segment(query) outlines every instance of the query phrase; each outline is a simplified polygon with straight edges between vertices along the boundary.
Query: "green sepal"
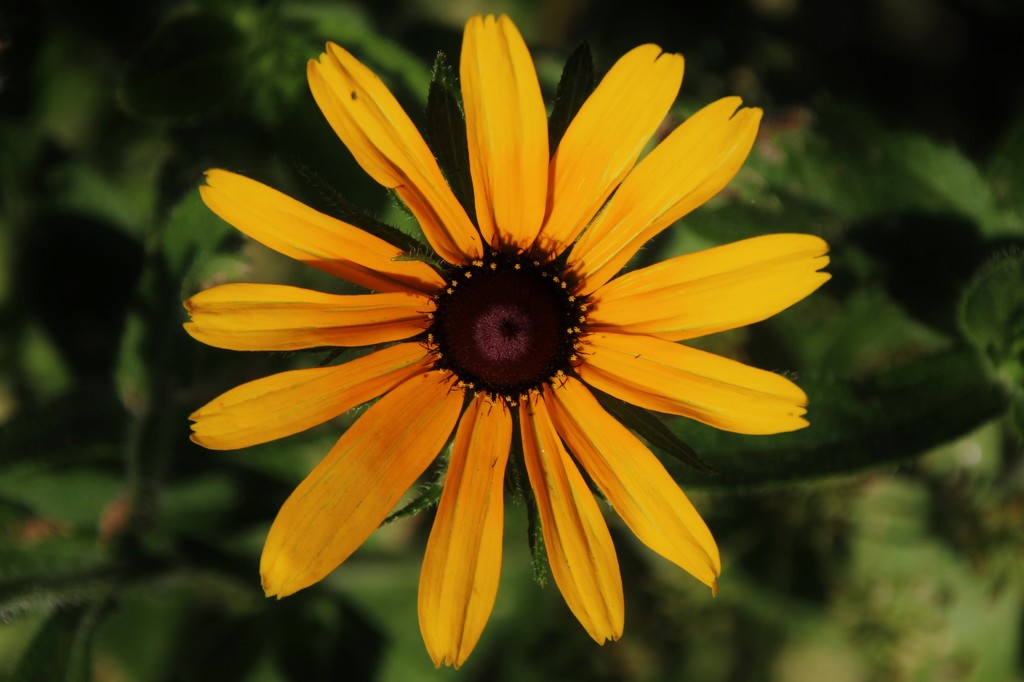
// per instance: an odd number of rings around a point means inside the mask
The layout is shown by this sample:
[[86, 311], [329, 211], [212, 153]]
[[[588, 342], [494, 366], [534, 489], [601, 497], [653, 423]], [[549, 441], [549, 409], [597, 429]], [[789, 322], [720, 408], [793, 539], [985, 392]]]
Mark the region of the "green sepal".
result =
[[700, 458], [696, 451], [676, 434], [659, 418], [650, 412], [614, 397], [590, 388], [598, 401], [611, 415], [645, 441], [658, 454], [667, 455], [696, 470], [712, 476], [715, 472], [714, 468]]
[[555, 100], [549, 120], [549, 149], [552, 156], [571, 122], [595, 87], [595, 81], [593, 59], [588, 43], [584, 40], [569, 57], [563, 69], [556, 91]]
[[386, 526], [395, 521], [406, 517], [415, 515], [421, 512], [434, 507], [438, 505], [444, 486], [443, 480], [439, 479], [428, 484], [424, 490], [411, 501], [392, 513], [381, 522], [380, 527]]
[[433, 253], [428, 246], [414, 237], [389, 224], [377, 219], [361, 210], [322, 178], [316, 172], [303, 162], [294, 160], [295, 169], [309, 184], [315, 188], [334, 210], [338, 218], [373, 235], [406, 252], [416, 259], [425, 259]]
[[514, 429], [508, 462], [506, 467], [505, 488], [512, 496], [515, 502], [522, 502], [526, 508], [528, 525], [527, 530], [534, 581], [541, 587], [546, 586], [548, 574], [548, 562], [539, 513], [533, 491], [529, 484], [525, 465], [518, 414], [513, 412]]
[[467, 133], [459, 90], [456, 83], [456, 77], [443, 52], [438, 52], [433, 66], [426, 107], [425, 138], [453, 192], [471, 219], [475, 223], [475, 202], [469, 160]]
[[535, 582], [542, 588], [547, 584], [548, 574], [548, 560], [537, 503], [532, 490], [527, 489], [524, 496], [526, 503], [528, 522], [528, 539], [531, 556], [531, 563]]

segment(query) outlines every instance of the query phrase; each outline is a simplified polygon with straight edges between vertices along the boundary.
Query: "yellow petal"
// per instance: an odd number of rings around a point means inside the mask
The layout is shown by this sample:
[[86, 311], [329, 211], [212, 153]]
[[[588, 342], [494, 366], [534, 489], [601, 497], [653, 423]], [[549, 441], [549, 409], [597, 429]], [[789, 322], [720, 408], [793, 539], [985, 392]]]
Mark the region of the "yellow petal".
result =
[[525, 463], [540, 517], [543, 537], [553, 577], [570, 609], [594, 640], [600, 644], [620, 638], [624, 623], [624, 602], [617, 558], [605, 520], [585, 481], [566, 451], [554, 428], [544, 398], [534, 396], [520, 406], [521, 429]]
[[512, 435], [511, 415], [503, 403], [495, 404], [480, 393], [466, 411], [458, 427], [441, 499], [427, 546], [420, 579], [418, 607], [420, 627], [427, 648], [436, 666], [447, 664], [459, 668], [475, 646], [490, 615], [498, 589], [502, 550], [503, 516], [503, 481]]
[[647, 44], [635, 48], [619, 59], [584, 104], [568, 128], [550, 162], [548, 212], [541, 235], [542, 247], [558, 253], [571, 243], [591, 220], [633, 166], [645, 146], [665, 117], [678, 92], [682, 79], [684, 65], [683, 56], [664, 52], [657, 45]]
[[545, 397], [551, 406], [551, 415], [556, 428], [576, 458], [624, 521], [643, 543], [714, 589], [721, 567], [717, 546], [705, 523], [686, 496], [659, 461], [637, 437], [606, 412], [588, 390], [577, 380], [569, 378], [556, 388], [545, 387]]
[[298, 370], [280, 373], [241, 385], [221, 395], [191, 415], [194, 442], [211, 449], [235, 449], [266, 442], [297, 433], [327, 421], [390, 390], [407, 379], [426, 370], [424, 349], [420, 344], [408, 343], [389, 347], [341, 365]]
[[402, 293], [389, 293], [358, 295], [333, 295], [285, 285], [235, 283], [217, 286], [198, 293], [184, 303], [193, 321], [185, 324], [186, 331], [199, 341], [217, 347], [235, 350], [292, 350], [325, 346], [362, 346], [408, 338], [424, 331], [432, 302], [424, 296]]
[[583, 354], [585, 361], [577, 370], [584, 381], [600, 390], [644, 408], [685, 416], [724, 430], [749, 434], [771, 434], [794, 430], [808, 426], [803, 417], [808, 399], [801, 389], [784, 377], [706, 352], [649, 336], [601, 333], [586, 336], [587, 348]]
[[484, 239], [493, 246], [514, 246], [524, 249], [529, 247], [539, 232], [544, 216], [547, 187], [548, 145], [547, 116], [534, 65], [526, 45], [512, 21], [503, 14], [500, 18], [475, 16], [467, 22], [463, 41], [460, 69], [477, 218]]
[[447, 441], [458, 418], [462, 405], [461, 393], [452, 393], [439, 372], [431, 371], [417, 376], [400, 385], [373, 405], [349, 428], [330, 452], [284, 503], [269, 532], [261, 559], [262, 584], [267, 596], [284, 597], [319, 581], [344, 561], [370, 536], [407, 490], [426, 469]]
[[748, 155], [756, 136], [762, 110], [748, 108], [735, 111], [742, 101], [737, 97], [726, 97], [703, 108], [678, 127], [637, 165], [621, 185], [613, 198], [571, 251], [569, 265], [586, 281], [582, 293], [590, 293], [609, 280], [651, 238], [720, 191], [736, 174]]
[[799, 234], [777, 234], [757, 237], [667, 260], [616, 278], [591, 295], [588, 328], [594, 331], [619, 331], [648, 334], [674, 341], [697, 337], [758, 322], [781, 311], [807, 296], [830, 278], [829, 273], [818, 272], [828, 264], [828, 245], [818, 237]]
[[363, 169], [383, 186], [394, 189], [416, 218], [432, 247], [445, 260], [456, 264], [482, 255], [482, 246], [479, 234], [447, 184], [432, 153], [415, 126], [382, 81], [344, 49], [328, 42], [326, 53], [308, 63], [307, 74], [313, 96], [329, 123]]
[[208, 207], [221, 218], [251, 238], [285, 255], [372, 290], [391, 292], [415, 292], [431, 294], [444, 285], [444, 279], [428, 265], [422, 262], [398, 259], [405, 255], [404, 251], [354, 226], [321, 213], [263, 184], [240, 175], [219, 169], [212, 169], [206, 172], [207, 185], [200, 187], [201, 196]]

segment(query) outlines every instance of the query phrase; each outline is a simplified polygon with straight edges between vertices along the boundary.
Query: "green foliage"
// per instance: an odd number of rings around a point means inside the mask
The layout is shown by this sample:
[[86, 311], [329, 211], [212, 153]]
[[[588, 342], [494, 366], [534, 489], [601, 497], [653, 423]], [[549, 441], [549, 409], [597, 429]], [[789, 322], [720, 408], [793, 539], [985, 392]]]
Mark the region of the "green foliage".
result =
[[185, 14], [169, 20], [137, 54], [125, 70], [119, 92], [121, 101], [127, 110], [139, 118], [172, 121], [193, 121], [209, 116], [229, 104], [240, 93], [246, 59], [246, 43], [243, 35], [228, 18], [212, 14]]
[[1017, 252], [1005, 256], [989, 264], [964, 291], [959, 310], [961, 327], [965, 336], [997, 365], [1004, 363], [1016, 363], [1018, 370], [1014, 379], [1024, 380], [1024, 376], [1019, 369], [1024, 361], [1024, 254]]
[[[475, 211], [457, 70], [436, 49], [456, 56], [461, 17], [443, 3], [388, 7], [342, 1], [133, 4], [112, 15], [60, 0], [41, 9], [11, 6], [0, 25], [0, 599], [0, 679], [20, 681], [442, 679], [421, 648], [415, 593], [431, 515], [443, 487], [444, 456], [347, 566], [316, 586], [280, 601], [264, 600], [259, 587], [259, 554], [269, 526], [284, 500], [360, 413], [359, 408], [305, 434], [236, 452], [210, 452], [190, 442], [187, 416], [216, 395], [249, 379], [318, 363], [321, 355], [231, 353], [201, 346], [184, 333], [182, 299], [215, 283], [269, 281], [349, 292], [349, 288], [253, 245], [205, 207], [197, 190], [209, 166], [242, 171], [434, 264], [413, 225], [347, 153], [311, 101], [303, 70], [329, 39], [352, 51], [389, 85], [418, 123], [462, 206]], [[741, 436], [639, 409], [605, 395], [601, 404], [648, 443], [690, 495], [718, 539], [725, 565], [718, 598], [640, 545], [608, 509], [628, 602], [623, 640], [597, 649], [575, 622], [550, 579], [540, 520], [516, 442], [508, 466], [503, 582], [491, 622], [460, 676], [471, 679], [699, 680], [999, 680], [1020, 678], [1024, 389], [1024, 117], [994, 90], [980, 107], [970, 97], [915, 109], [920, 121], [866, 72], [839, 68], [811, 47], [837, 28], [799, 4], [766, 20], [763, 2], [717, 26], [711, 9], [683, 21], [648, 21], [643, 2], [605, 8], [616, 34], [603, 35], [582, 4], [553, 11], [514, 1], [507, 6], [528, 39], [549, 101], [551, 151], [611, 61], [632, 45], [653, 41], [687, 52], [686, 107], [737, 91], [767, 113], [755, 151], [730, 187], [641, 252], [632, 267], [757, 234], [787, 231], [820, 234], [830, 242], [832, 280], [811, 298], [761, 324], [695, 341], [698, 346], [791, 376], [809, 395], [808, 429], [772, 437]], [[921, 26], [945, 26], [958, 9], [923, 0]], [[971, 11], [997, 25], [1013, 13], [989, 2]], [[924, 76], [940, 74], [940, 49], [913, 61]], [[593, 38], [598, 66], [585, 42], [557, 66], [579, 34]], [[959, 29], [978, 45], [989, 37], [971, 20]], [[816, 27], [813, 41], [795, 37], [803, 25]]]
[[1024, 352], [1024, 256], [1018, 250], [995, 260], [982, 270], [964, 292], [959, 305], [959, 321], [964, 334], [989, 361], [997, 379], [1003, 383], [1012, 397], [1013, 405], [1011, 417], [1019, 435], [1024, 436]]
[[682, 471], [677, 475], [683, 483], [728, 486], [772, 484], [862, 471], [896, 464], [968, 432], [1004, 412], [1008, 404], [1005, 391], [988, 377], [972, 350], [956, 350], [920, 358], [864, 378], [839, 381], [832, 377], [801, 376], [800, 384], [811, 397], [808, 428], [789, 433], [756, 438], [723, 432], [682, 419], [670, 420], [669, 428], [705, 456], [713, 472]]

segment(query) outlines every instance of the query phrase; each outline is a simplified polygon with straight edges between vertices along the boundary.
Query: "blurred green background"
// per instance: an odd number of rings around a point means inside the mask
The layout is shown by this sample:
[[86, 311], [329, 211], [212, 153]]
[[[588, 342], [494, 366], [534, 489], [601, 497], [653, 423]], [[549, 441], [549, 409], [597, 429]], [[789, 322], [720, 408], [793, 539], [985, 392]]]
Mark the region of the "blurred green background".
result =
[[[330, 2], [93, 2], [15, 2], [0, 7], [0, 679], [26, 681], [538, 680], [864, 681], [1022, 680], [1024, 553], [1024, 84], [1020, 76], [1024, 5], [1010, 0], [749, 0], [715, 3], [654, 3], [637, 0]], [[722, 545], [724, 568], [719, 598], [639, 544], [617, 520], [612, 520], [627, 595], [626, 633], [620, 642], [597, 648], [572, 617], [554, 586], [533, 582], [523, 506], [510, 505], [499, 602], [480, 643], [462, 671], [435, 670], [420, 641], [414, 598], [431, 512], [389, 524], [323, 583], [280, 602], [262, 598], [257, 557], [275, 511], [354, 415], [290, 439], [236, 452], [208, 452], [189, 442], [187, 415], [220, 392], [249, 379], [322, 360], [322, 355], [233, 353], [201, 346], [182, 332], [182, 299], [211, 284], [234, 280], [279, 282], [345, 292], [345, 286], [247, 241], [204, 209], [196, 191], [203, 169], [216, 166], [246, 173], [326, 211], [319, 180], [378, 217], [416, 229], [359, 168], [325, 123], [305, 85], [305, 65], [329, 39], [343, 44], [378, 73], [419, 121], [437, 49], [457, 63], [463, 22], [477, 11], [509, 13], [527, 37], [549, 102], [566, 57], [582, 39], [589, 40], [600, 74], [628, 48], [648, 41], [685, 54], [688, 64], [675, 122], [722, 95], [737, 94], [767, 112], [755, 151], [729, 189], [642, 251], [637, 264], [758, 234], [786, 231], [820, 234], [832, 244], [832, 280], [811, 298], [766, 323], [701, 340], [702, 347], [794, 376], [810, 395], [810, 429], [777, 437], [739, 437], [680, 420], [664, 421], [717, 470], [709, 476], [663, 454]]]

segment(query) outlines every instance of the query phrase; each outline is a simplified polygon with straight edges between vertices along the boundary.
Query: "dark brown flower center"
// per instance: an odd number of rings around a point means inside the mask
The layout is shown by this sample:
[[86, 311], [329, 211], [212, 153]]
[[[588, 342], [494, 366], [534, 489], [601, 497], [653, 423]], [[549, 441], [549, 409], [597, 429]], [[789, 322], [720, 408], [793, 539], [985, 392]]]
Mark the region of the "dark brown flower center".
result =
[[485, 392], [512, 402], [547, 381], [570, 372], [576, 357], [577, 340], [585, 317], [586, 304], [573, 294], [571, 285], [560, 277], [558, 268], [543, 265], [527, 257], [494, 253], [483, 259], [447, 272], [448, 286], [435, 296], [436, 308], [427, 338], [438, 357], [436, 367], [454, 373], [460, 387]]

